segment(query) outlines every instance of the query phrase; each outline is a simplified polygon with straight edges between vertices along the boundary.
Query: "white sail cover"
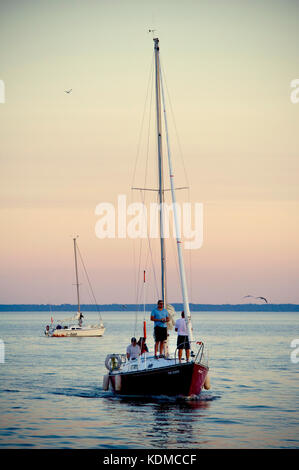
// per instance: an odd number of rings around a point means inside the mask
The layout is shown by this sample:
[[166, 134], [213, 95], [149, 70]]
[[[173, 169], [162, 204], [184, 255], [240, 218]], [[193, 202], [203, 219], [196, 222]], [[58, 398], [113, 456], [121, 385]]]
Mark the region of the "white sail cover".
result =
[[77, 313], [73, 316], [68, 318], [64, 318], [63, 320], [58, 320], [57, 323], [69, 323], [69, 322], [78, 320], [80, 318], [80, 314], [79, 312]]
[[175, 324], [175, 309], [171, 304], [167, 304], [166, 307], [168, 313], [169, 319], [167, 326], [168, 330], [172, 330]]

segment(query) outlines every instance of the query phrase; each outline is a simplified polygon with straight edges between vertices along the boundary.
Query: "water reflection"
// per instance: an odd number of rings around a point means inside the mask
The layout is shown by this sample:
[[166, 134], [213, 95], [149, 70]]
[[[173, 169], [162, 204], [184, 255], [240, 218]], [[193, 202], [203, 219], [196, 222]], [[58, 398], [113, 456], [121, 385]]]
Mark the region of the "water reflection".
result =
[[110, 312], [106, 335], [98, 341], [86, 337], [86, 341], [72, 339], [55, 341], [40, 335], [41, 329], [49, 318], [48, 313], [9, 313], [0, 315], [1, 334], [7, 345], [7, 363], [1, 369], [0, 392], [0, 447], [75, 448], [174, 448], [239, 448], [298, 447], [298, 368], [290, 362], [289, 346], [291, 335], [299, 328], [299, 314], [267, 314], [194, 313], [194, 328], [197, 324], [210, 347], [212, 386], [211, 391], [203, 391], [197, 401], [163, 397], [120, 397], [101, 389], [102, 376], [107, 373], [104, 366], [105, 358], [118, 344], [121, 351], [125, 350], [135, 317], [135, 312], [126, 317], [122, 314]]
[[137, 419], [136, 426], [139, 428], [142, 424], [142, 430], [143, 442], [149, 447], [162, 449], [171, 447], [180, 448], [185, 447], [188, 439], [188, 446], [192, 445], [196, 446], [203, 445], [205, 442], [202, 437], [201, 432], [201, 419], [205, 416], [205, 412], [210, 406], [211, 402], [217, 397], [210, 395], [189, 399], [178, 397], [115, 397], [109, 397], [109, 399], [117, 400], [122, 407], [127, 406], [127, 412], [133, 412]]

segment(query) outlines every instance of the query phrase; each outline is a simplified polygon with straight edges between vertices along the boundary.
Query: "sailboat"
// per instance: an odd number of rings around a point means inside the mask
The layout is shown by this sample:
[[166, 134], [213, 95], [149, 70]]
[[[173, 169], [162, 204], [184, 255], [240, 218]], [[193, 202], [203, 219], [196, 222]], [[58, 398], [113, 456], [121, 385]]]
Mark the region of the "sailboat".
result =
[[53, 319], [51, 316], [51, 326], [47, 325], [45, 331], [45, 336], [56, 337], [99, 337], [103, 336], [105, 329], [104, 325], [101, 319], [99, 324], [89, 325], [83, 325], [83, 320], [84, 316], [82, 313], [80, 303], [79, 279], [78, 275], [77, 254], [77, 242], [76, 238], [73, 239], [74, 245], [74, 249], [75, 269], [76, 279], [77, 301], [77, 313], [73, 317], [62, 320], [54, 327], [53, 323]]
[[110, 390], [121, 395], [162, 395], [171, 396], [178, 395], [189, 396], [198, 395], [204, 387], [209, 389], [208, 364], [203, 341], [194, 341], [189, 304], [185, 272], [176, 207], [176, 199], [174, 183], [174, 176], [169, 145], [165, 103], [159, 53], [159, 39], [154, 36], [155, 74], [156, 108], [158, 161], [159, 181], [160, 223], [161, 280], [162, 301], [166, 306], [166, 285], [165, 278], [166, 266], [163, 230], [163, 209], [164, 195], [162, 141], [161, 96], [162, 92], [165, 129], [168, 152], [168, 160], [171, 192], [174, 211], [174, 217], [176, 232], [177, 252], [179, 264], [180, 280], [186, 321], [191, 351], [191, 360], [180, 361], [178, 357], [178, 349], [176, 349], [172, 357], [168, 354], [158, 357], [149, 352], [142, 353], [138, 358], [130, 360], [123, 354], [111, 354], [106, 357], [105, 364], [109, 372], [103, 377], [103, 390]]

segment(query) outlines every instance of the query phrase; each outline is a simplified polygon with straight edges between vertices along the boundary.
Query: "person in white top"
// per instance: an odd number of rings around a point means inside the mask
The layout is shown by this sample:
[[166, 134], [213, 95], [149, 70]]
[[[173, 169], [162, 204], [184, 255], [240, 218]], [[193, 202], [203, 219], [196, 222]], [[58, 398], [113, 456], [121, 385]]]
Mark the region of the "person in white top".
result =
[[187, 325], [185, 320], [185, 316], [184, 311], [182, 311], [181, 316], [181, 318], [176, 321], [175, 326], [175, 331], [176, 331], [178, 335], [177, 339], [177, 343], [179, 362], [181, 362], [183, 349], [185, 349], [186, 353], [186, 359], [188, 363], [190, 356], [190, 346], [188, 334]]
[[139, 345], [138, 345], [135, 337], [132, 337], [131, 342], [132, 343], [128, 346], [126, 351], [127, 355], [127, 359], [137, 359], [141, 352], [141, 349]]

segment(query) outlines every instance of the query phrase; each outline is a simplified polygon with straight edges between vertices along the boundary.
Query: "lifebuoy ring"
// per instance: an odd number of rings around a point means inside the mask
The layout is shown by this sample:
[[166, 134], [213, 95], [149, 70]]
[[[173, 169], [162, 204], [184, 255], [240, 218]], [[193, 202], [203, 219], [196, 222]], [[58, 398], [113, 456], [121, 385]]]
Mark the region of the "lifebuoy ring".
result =
[[106, 356], [105, 363], [106, 368], [111, 372], [111, 371], [119, 369], [122, 363], [122, 359], [120, 355], [118, 354], [110, 354]]

